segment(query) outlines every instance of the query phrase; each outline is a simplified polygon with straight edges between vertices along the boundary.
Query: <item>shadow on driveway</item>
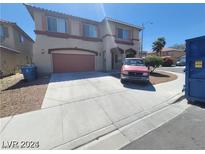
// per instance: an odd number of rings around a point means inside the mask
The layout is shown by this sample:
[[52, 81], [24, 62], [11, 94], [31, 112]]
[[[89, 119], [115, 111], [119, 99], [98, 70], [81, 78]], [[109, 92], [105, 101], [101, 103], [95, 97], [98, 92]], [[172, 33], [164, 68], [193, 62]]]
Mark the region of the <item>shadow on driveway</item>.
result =
[[[153, 85], [150, 81], [148, 83], [138, 82], [135, 81], [134, 83], [134, 81], [130, 82], [128, 81], [126, 82], [122, 85], [126, 88], [138, 90], [151, 91], [156, 91], [155, 87]], [[113, 73], [112, 76], [118, 79], [120, 79], [120, 73]]]
[[136, 82], [127, 82], [122, 85], [125, 87], [131, 89], [139, 90], [150, 91], [154, 91], [152, 92], [156, 91], [155, 87], [151, 84], [151, 82], [146, 83]]
[[188, 104], [189, 104], [200, 107], [201, 108], [205, 109], [205, 102], [201, 102], [195, 101], [197, 102], [188, 102]]

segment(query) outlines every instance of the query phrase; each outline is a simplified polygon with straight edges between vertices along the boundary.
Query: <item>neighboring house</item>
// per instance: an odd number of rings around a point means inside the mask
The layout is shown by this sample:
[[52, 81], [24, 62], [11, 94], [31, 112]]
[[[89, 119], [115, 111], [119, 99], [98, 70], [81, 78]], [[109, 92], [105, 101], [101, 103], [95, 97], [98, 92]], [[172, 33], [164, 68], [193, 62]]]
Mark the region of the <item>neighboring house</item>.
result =
[[110, 71], [113, 69], [119, 69], [125, 57], [137, 56], [139, 49], [139, 32], [141, 28], [137, 26], [129, 24], [109, 18], [106, 18], [99, 22], [82, 18], [61, 13], [25, 4], [26, 7], [34, 21], [35, 25], [36, 40], [34, 45], [33, 60], [37, 66], [40, 73], [63, 72], [93, 71]]
[[[172, 58], [174, 61], [175, 63], [176, 61], [176, 60], [182, 56], [186, 55], [184, 54], [186, 53], [182, 50], [171, 48], [163, 48], [161, 52], [161, 56], [164, 57], [168, 56]], [[156, 52], [151, 52], [149, 53], [147, 54], [149, 55], [157, 55]]]
[[0, 20], [0, 75], [6, 76], [7, 75], [13, 74], [19, 69], [21, 65], [27, 64], [32, 62], [32, 50], [34, 41], [15, 23], [3, 20]]

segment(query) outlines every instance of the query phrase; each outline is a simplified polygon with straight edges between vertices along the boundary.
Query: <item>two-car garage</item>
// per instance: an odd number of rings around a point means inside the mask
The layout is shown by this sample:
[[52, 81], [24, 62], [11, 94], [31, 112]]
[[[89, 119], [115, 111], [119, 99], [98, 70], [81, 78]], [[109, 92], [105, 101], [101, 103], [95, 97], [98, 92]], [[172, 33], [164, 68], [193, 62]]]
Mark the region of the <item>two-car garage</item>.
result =
[[73, 72], [82, 72], [91, 71], [95, 71], [95, 57], [96, 55], [92, 53], [87, 53], [83, 51], [77, 51], [71, 52], [68, 51], [64, 52], [52, 52], [53, 70], [54, 73], [58, 73]]

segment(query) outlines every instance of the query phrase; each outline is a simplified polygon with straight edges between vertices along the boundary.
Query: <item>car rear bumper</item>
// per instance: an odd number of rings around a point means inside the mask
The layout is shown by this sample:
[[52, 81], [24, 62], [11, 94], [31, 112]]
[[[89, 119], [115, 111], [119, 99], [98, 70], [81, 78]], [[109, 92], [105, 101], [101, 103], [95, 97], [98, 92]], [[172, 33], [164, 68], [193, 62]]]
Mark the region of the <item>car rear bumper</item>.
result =
[[121, 74], [121, 79], [125, 80], [138, 81], [149, 81], [149, 76], [142, 76], [138, 77], [126, 75], [125, 74]]

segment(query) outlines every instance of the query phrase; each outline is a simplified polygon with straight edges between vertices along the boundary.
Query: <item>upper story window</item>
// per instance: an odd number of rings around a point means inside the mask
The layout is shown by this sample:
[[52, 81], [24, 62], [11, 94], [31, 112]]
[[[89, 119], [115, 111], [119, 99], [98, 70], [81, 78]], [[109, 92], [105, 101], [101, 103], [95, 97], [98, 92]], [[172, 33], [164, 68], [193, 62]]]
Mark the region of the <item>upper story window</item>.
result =
[[83, 24], [83, 36], [88, 37], [96, 38], [97, 36], [97, 27], [95, 25]]
[[117, 28], [117, 38], [120, 39], [125, 40], [129, 40], [130, 39], [129, 36], [129, 30], [120, 28]]
[[19, 41], [20, 43], [24, 43], [25, 39], [24, 41], [24, 36], [20, 34], [19, 35]]
[[3, 41], [7, 36], [8, 38], [8, 28], [2, 25], [0, 25], [0, 40]]
[[61, 18], [52, 17], [48, 16], [47, 19], [47, 30], [51, 32], [55, 32], [66, 33], [67, 29], [66, 28], [67, 23], [66, 25], [66, 20]]

